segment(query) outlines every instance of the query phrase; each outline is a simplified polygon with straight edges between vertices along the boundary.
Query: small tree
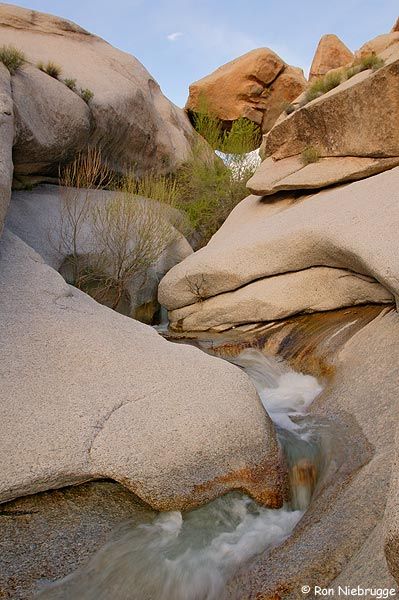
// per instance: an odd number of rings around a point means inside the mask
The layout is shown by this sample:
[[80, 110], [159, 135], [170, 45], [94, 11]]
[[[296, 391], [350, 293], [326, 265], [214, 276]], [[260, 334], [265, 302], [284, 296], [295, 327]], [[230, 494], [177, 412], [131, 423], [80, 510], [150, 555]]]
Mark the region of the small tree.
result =
[[132, 279], [144, 275], [149, 268], [155, 264], [168, 245], [178, 238], [178, 234], [175, 228], [169, 222], [167, 212], [162, 204], [132, 194], [128, 186], [105, 202], [96, 204], [93, 208], [93, 231], [96, 247], [94, 255], [91, 259], [91, 275], [95, 285], [97, 298], [103, 301], [109, 300], [113, 309], [117, 308]]
[[84, 241], [88, 242], [87, 234], [92, 218], [92, 206], [94, 192], [112, 184], [113, 176], [111, 171], [103, 159], [100, 151], [94, 148], [90, 148], [85, 152], [79, 153], [74, 161], [60, 169], [59, 177], [61, 196], [61, 207], [60, 222], [57, 231], [58, 249], [61, 254], [67, 256], [71, 274], [71, 282], [78, 287], [82, 287], [85, 271], [82, 266], [80, 257]]

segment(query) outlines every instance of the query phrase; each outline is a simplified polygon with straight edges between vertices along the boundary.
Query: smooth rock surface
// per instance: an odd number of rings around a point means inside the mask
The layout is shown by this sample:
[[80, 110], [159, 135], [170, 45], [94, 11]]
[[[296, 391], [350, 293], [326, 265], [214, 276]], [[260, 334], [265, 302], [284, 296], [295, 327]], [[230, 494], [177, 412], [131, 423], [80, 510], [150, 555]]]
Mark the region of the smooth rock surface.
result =
[[[138, 174], [149, 169], [155, 169], [159, 172], [171, 172], [183, 163], [190, 155], [194, 132], [185, 113], [165, 98], [156, 82], [136, 58], [115, 48], [100, 38], [91, 34], [70, 21], [50, 15], [6, 4], [0, 4], [0, 36], [3, 44], [11, 44], [24, 52], [30, 65], [22, 68], [17, 76], [17, 104], [23, 105], [21, 122], [17, 119], [16, 127], [22, 132], [16, 141], [15, 153], [16, 157], [15, 168], [24, 172], [31, 160], [32, 150], [40, 157], [43, 141], [45, 146], [50, 143], [52, 154], [42, 156], [43, 161], [49, 161], [52, 156], [58, 157], [64, 143], [62, 133], [66, 134], [68, 142], [72, 142], [75, 135], [79, 146], [86, 132], [85, 144], [101, 145], [104, 154], [115, 168], [122, 169], [134, 163]], [[54, 81], [48, 75], [36, 73], [34, 80], [32, 74], [38, 61], [45, 63], [52, 61], [62, 68], [60, 79], [67, 78], [76, 79], [76, 89], [90, 89], [94, 95], [88, 104], [91, 124], [90, 135], [87, 134], [87, 109], [78, 95], [67, 88], [64, 84]], [[46, 115], [45, 109], [47, 93], [59, 100]], [[26, 146], [23, 126], [33, 127], [34, 138]], [[33, 87], [32, 98], [26, 96], [25, 84], [29, 87], [32, 82]], [[53, 163], [46, 166], [46, 172], [58, 167]], [[41, 93], [43, 97], [39, 107], [36, 103]], [[51, 132], [54, 121], [58, 128]], [[79, 130], [74, 130], [78, 122]], [[67, 149], [72, 151], [72, 143]]]
[[192, 347], [172, 344], [164, 340], [151, 328], [108, 309], [65, 283], [61, 276], [43, 262], [39, 255], [13, 234], [6, 232], [2, 238], [0, 252], [0, 303], [2, 318], [0, 341], [2, 352], [0, 365], [1, 391], [0, 414], [0, 501], [97, 478], [110, 478], [121, 483], [154, 508], [161, 510], [190, 508], [232, 489], [241, 489], [266, 505], [277, 506], [282, 502], [283, 472], [273, 426], [247, 376], [234, 366], [209, 356]]
[[399, 167], [352, 184], [322, 191], [312, 196], [299, 198], [294, 203], [290, 197], [282, 200], [272, 197], [270, 203], [253, 195], [240, 203], [206, 247], [195, 253], [173, 268], [161, 282], [159, 290], [159, 301], [170, 310], [198, 302], [198, 286], [202, 299], [235, 289], [258, 279], [289, 272], [302, 270], [314, 266], [327, 266], [345, 269], [372, 277], [395, 296], [399, 298], [399, 273], [397, 233], [399, 225]]
[[316, 267], [309, 269], [275, 276], [255, 281], [234, 291], [221, 294], [174, 311], [169, 312], [169, 318], [172, 328], [188, 331], [205, 330], [223, 325], [234, 325], [283, 319], [298, 313], [306, 313], [326, 311], [348, 306], [370, 303], [393, 303], [393, 296], [386, 289], [373, 280], [353, 274], [347, 271], [325, 267]]
[[311, 64], [309, 75], [309, 80], [310, 80], [324, 76], [329, 71], [344, 66], [353, 61], [354, 55], [346, 45], [334, 34], [326, 34], [321, 37]]
[[0, 63], [0, 236], [2, 231], [5, 216], [8, 206], [11, 194], [11, 188], [13, 172], [12, 152], [12, 148], [14, 133], [14, 117], [10, 75], [7, 69]]
[[399, 494], [399, 428], [397, 428], [396, 435], [396, 441], [393, 456], [392, 472], [387, 504], [384, 517], [384, 548], [386, 557], [390, 572], [397, 582], [399, 584]]
[[283, 190], [294, 190], [319, 189], [336, 184], [362, 179], [390, 169], [399, 165], [399, 157], [389, 158], [336, 157], [322, 158], [316, 162], [305, 165], [301, 155], [283, 159], [277, 161], [270, 157], [263, 161], [254, 174], [247, 182], [247, 187], [251, 193], [258, 195], [270, 195]]
[[301, 70], [288, 65], [276, 54], [268, 48], [261, 48], [251, 51], [220, 67], [210, 74], [198, 81], [190, 85], [189, 96], [186, 105], [186, 110], [194, 112], [202, 108], [201, 104], [205, 104], [208, 111], [226, 123], [234, 121], [241, 117], [245, 117], [262, 126], [263, 131], [268, 130], [287, 104], [298, 96], [306, 88], [306, 81]]
[[121, 485], [110, 481], [96, 481], [24, 497], [0, 506], [0, 534], [1, 542], [0, 565], [0, 595], [1, 599], [22, 600], [34, 598], [36, 592], [50, 582], [68, 575], [87, 562], [92, 555], [115, 534], [115, 529], [120, 535], [123, 528], [133, 527], [136, 522], [150, 521], [154, 514], [149, 508], [138, 502], [137, 498]]
[[26, 65], [23, 69], [16, 72], [12, 79], [12, 93], [14, 104], [16, 127], [13, 158], [15, 165], [15, 175], [41, 173], [54, 169], [54, 175], [58, 175], [57, 164], [72, 159], [77, 152], [84, 150], [87, 145], [91, 131], [91, 114], [88, 105], [82, 100], [78, 94], [67, 88], [65, 84], [50, 76], [33, 66]]

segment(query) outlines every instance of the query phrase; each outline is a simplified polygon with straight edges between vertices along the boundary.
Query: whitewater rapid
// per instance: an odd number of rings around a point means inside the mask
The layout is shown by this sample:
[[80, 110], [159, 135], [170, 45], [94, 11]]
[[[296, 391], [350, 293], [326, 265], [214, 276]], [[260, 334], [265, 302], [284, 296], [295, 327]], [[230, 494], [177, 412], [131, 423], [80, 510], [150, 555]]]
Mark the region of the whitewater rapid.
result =
[[43, 590], [39, 597], [43, 599], [118, 600], [220, 600], [234, 597], [234, 590], [225, 591], [227, 582], [241, 566], [258, 554], [264, 553], [282, 542], [289, 536], [307, 508], [316, 480], [315, 462], [317, 458], [317, 444], [309, 427], [301, 420], [306, 414], [307, 409], [322, 388], [314, 377], [294, 372], [281, 362], [271, 357], [266, 357], [256, 350], [246, 350], [233, 362], [245, 370], [255, 384], [261, 400], [276, 426], [280, 442], [284, 448], [290, 473], [292, 496], [291, 503], [278, 510], [266, 509], [240, 493], [230, 493], [198, 509], [186, 513], [174, 512], [160, 513], [150, 524], [126, 525], [123, 531], [95, 554], [87, 566]]

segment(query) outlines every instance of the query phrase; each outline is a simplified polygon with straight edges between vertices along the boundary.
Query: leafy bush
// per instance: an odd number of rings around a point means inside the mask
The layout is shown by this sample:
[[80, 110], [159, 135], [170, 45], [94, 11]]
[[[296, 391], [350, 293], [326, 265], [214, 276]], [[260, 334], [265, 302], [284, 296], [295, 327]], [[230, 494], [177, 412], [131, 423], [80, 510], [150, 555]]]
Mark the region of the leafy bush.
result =
[[301, 158], [304, 165], [308, 165], [309, 164], [318, 162], [320, 159], [320, 155], [319, 151], [313, 146], [309, 146], [303, 150], [301, 154]]
[[42, 62], [37, 63], [37, 68], [44, 72], [48, 75], [56, 79], [58, 79], [62, 71], [61, 67], [53, 62], [49, 60], [46, 64]]
[[305, 96], [307, 103], [317, 98], [338, 86], [342, 81], [342, 74], [340, 71], [336, 71], [325, 74], [327, 75], [314, 81], [307, 90]]
[[70, 78], [65, 78], [63, 81], [66, 86], [73, 91], [77, 92], [76, 91], [76, 79]]
[[205, 95], [200, 96], [198, 110], [192, 115], [193, 125], [196, 130], [208, 143], [212, 148], [226, 154], [245, 154], [254, 150], [259, 147], [261, 140], [261, 134], [259, 126], [246, 118], [242, 117], [232, 122], [230, 128], [224, 127], [222, 122], [209, 111]]
[[4, 45], [0, 47], [0, 60], [8, 70], [12, 76], [23, 66], [26, 61], [25, 54], [20, 50], [11, 45]]
[[195, 146], [192, 157], [180, 170], [176, 176], [180, 193], [179, 208], [187, 214], [195, 232], [192, 242], [195, 248], [200, 247], [208, 242], [211, 236], [217, 231], [236, 204], [247, 195], [246, 183], [253, 174], [259, 162], [258, 154], [249, 154], [260, 146], [261, 138], [260, 129], [256, 124], [245, 118], [238, 119], [232, 123], [230, 129], [226, 129], [221, 121], [210, 113], [207, 107], [206, 99], [203, 95], [199, 101], [199, 109], [192, 117], [194, 128], [208, 143], [217, 154], [213, 159], [204, 160], [204, 150], [201, 141]]
[[80, 89], [80, 95], [83, 100], [87, 103], [93, 98], [94, 94], [90, 89], [86, 88], [84, 89]]

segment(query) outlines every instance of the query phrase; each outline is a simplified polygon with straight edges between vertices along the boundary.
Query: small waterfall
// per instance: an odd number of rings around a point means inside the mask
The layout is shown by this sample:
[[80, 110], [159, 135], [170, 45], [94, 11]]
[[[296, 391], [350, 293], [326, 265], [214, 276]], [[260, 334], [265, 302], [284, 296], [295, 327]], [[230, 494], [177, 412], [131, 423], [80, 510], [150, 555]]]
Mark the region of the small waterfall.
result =
[[159, 333], [163, 333], [167, 331], [168, 329], [169, 324], [168, 313], [167, 309], [163, 306], [161, 305], [159, 312], [159, 323], [158, 325], [154, 325], [154, 329], [156, 329]]
[[[286, 454], [292, 488], [292, 498], [290, 503], [278, 510], [266, 509], [241, 493], [230, 493], [198, 509], [186, 513], [172, 512], [159, 514], [151, 524], [143, 524], [133, 527], [129, 524], [94, 556], [86, 567], [43, 590], [38, 598], [56, 600], [147, 600], [221, 600], [225, 597], [226, 583], [241, 566], [258, 554], [269, 550], [282, 542], [289, 536], [308, 506], [318, 475], [319, 441], [305, 417], [307, 407], [322, 389], [314, 377], [296, 373], [274, 358], [266, 357], [256, 350], [246, 350], [233, 361], [247, 372], [254, 382], [263, 404], [276, 424], [279, 438]], [[235, 591], [229, 590], [227, 597], [231, 600]]]

